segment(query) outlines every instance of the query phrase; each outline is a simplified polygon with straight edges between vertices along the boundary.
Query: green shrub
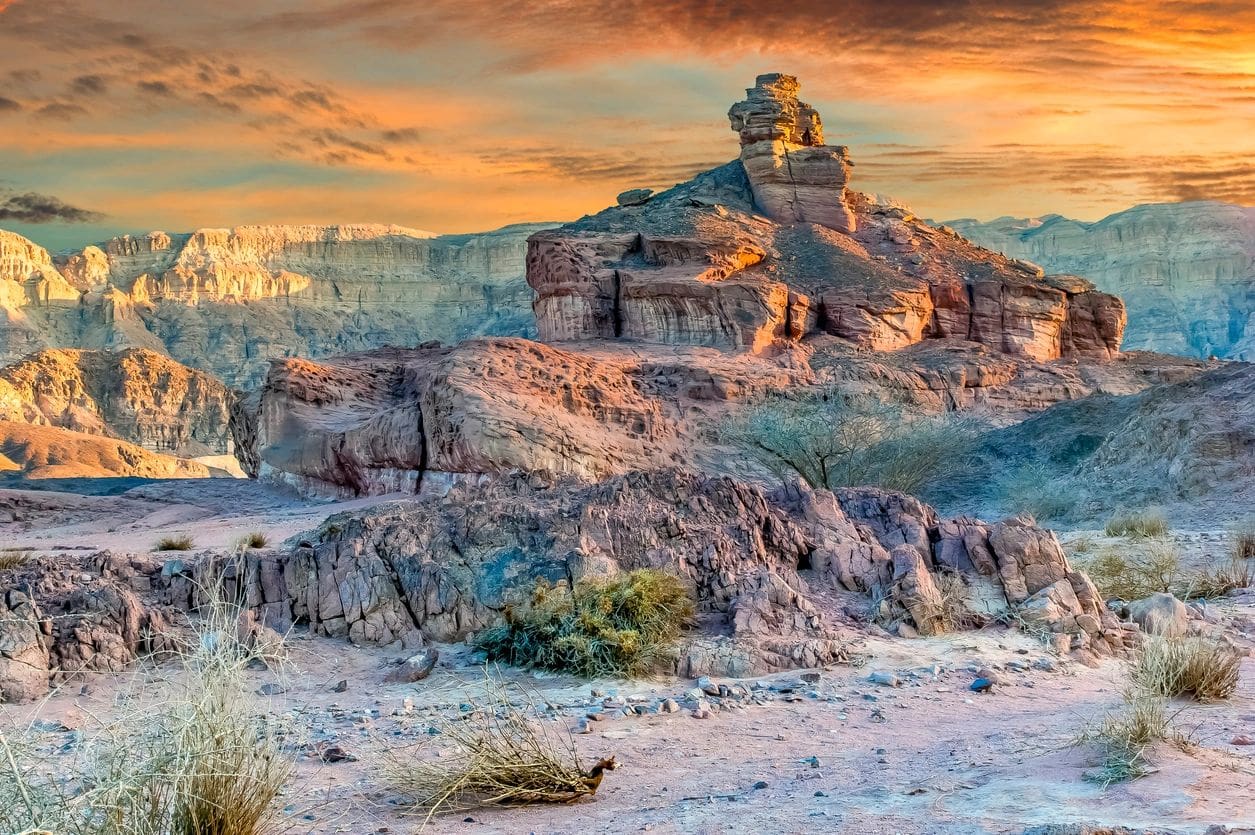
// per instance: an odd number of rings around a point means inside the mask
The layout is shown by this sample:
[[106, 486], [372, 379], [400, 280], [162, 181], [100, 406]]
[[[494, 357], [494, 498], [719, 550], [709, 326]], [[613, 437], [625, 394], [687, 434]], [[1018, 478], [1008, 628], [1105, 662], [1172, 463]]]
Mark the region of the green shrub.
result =
[[194, 545], [194, 541], [190, 536], [184, 535], [179, 536], [165, 537], [158, 541], [154, 549], [157, 551], [188, 551], [193, 549]]
[[579, 581], [573, 590], [539, 581], [526, 602], [506, 606], [503, 623], [485, 630], [478, 636], [477, 645], [488, 653], [489, 657], [516, 666], [534, 666], [592, 677], [610, 675], [637, 676], [652, 672], [670, 651], [683, 626], [694, 614], [692, 599], [678, 578], [661, 571], [642, 568], [615, 579]]
[[1086, 777], [1092, 781], [1107, 785], [1137, 778], [1150, 772], [1149, 757], [1155, 747], [1166, 740], [1185, 741], [1174, 729], [1167, 713], [1165, 699], [1134, 687], [1126, 695], [1123, 707], [1106, 717], [1096, 729], [1083, 733], [1073, 744], [1080, 744], [1090, 742], [1097, 744], [1101, 754], [1101, 768]]
[[1170, 698], [1185, 696], [1207, 702], [1225, 700], [1234, 694], [1238, 684], [1241, 658], [1235, 650], [1224, 642], [1212, 638], [1147, 636], [1137, 655], [1130, 675], [1134, 685], [1154, 695]]
[[1115, 537], [1146, 538], [1164, 537], [1170, 533], [1170, 526], [1161, 511], [1150, 509], [1141, 511], [1118, 513], [1108, 521], [1105, 531], [1108, 536]]
[[725, 442], [740, 448], [779, 475], [795, 474], [815, 488], [831, 489], [870, 485], [910, 493], [955, 472], [967, 458], [977, 439], [977, 423], [951, 416], [929, 417], [913, 415], [903, 406], [885, 403], [831, 385], [794, 394], [769, 396], [722, 426], [720, 434]]

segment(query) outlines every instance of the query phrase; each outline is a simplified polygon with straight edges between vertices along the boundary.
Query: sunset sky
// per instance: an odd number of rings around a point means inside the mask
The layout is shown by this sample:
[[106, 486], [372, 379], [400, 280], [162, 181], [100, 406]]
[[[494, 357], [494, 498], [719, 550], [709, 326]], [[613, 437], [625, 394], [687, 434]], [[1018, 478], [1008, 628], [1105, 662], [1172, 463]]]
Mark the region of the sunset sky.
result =
[[737, 155], [725, 113], [759, 72], [784, 71], [801, 77], [804, 96], [824, 117], [828, 142], [851, 146], [855, 188], [892, 195], [934, 218], [1062, 213], [1091, 220], [1140, 202], [1210, 199], [1255, 204], [1255, 1], [1232, 2], [1009, 2], [666, 0], [523, 2], [516, 0], [114, 0], [0, 0], [0, 224], [55, 249], [127, 232], [273, 222], [391, 222], [439, 232], [485, 230], [517, 221], [571, 219], [602, 208], [631, 186], [665, 187]]

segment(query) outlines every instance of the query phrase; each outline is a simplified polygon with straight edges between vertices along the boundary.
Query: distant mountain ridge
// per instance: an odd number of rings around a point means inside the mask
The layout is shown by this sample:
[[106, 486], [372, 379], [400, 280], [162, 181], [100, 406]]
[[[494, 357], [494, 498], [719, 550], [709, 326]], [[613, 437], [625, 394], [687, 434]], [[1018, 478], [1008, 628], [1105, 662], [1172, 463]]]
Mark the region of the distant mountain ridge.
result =
[[217, 376], [233, 387], [259, 384], [270, 359], [293, 356], [318, 357], [388, 345], [414, 345], [433, 339], [449, 342], [475, 335], [532, 335], [531, 293], [523, 277], [527, 236], [554, 224], [511, 225], [492, 232], [447, 236], [391, 225], [249, 226], [174, 234], [156, 231], [142, 236], [125, 235], [57, 257], [17, 234], [0, 231], [0, 362], [12, 361], [44, 348], [120, 349], [145, 347]]
[[1205, 201], [1169, 204], [1142, 204], [1095, 222], [1076, 221], [1054, 213], [1035, 218], [1002, 217], [984, 223], [970, 218], [947, 221], [943, 224], [982, 246], [1042, 265], [1049, 272], [1067, 272], [1088, 278], [1104, 291], [1123, 297], [1130, 316], [1123, 347], [1195, 356], [1255, 360], [1255, 208]]

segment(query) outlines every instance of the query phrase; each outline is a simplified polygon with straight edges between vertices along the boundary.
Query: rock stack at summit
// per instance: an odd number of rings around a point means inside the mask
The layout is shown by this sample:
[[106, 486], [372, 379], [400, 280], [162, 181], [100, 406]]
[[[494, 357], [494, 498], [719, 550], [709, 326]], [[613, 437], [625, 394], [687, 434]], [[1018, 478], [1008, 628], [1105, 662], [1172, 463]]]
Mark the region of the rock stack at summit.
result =
[[738, 132], [741, 144], [740, 158], [746, 172], [756, 204], [772, 219], [782, 223], [810, 222], [848, 233], [856, 230], [856, 217], [846, 201], [846, 185], [849, 179], [850, 165], [846, 146], [824, 146], [822, 122], [818, 112], [809, 105], [798, 100], [799, 84], [795, 77], [781, 74], [758, 75], [755, 87], [748, 89], [746, 100], [733, 105], [728, 114], [734, 131]]
[[729, 115], [741, 142], [741, 158], [647, 200], [616, 206], [566, 226], [531, 236], [526, 276], [537, 295], [534, 306], [540, 338], [548, 342], [616, 338], [675, 345], [698, 345], [763, 351], [825, 333], [875, 351], [897, 350], [929, 339], [955, 339], [978, 343], [1008, 356], [1041, 362], [1076, 356], [1107, 358], [1117, 354], [1126, 321], [1123, 303], [1073, 275], [1045, 276], [1040, 267], [980, 248], [945, 228], [933, 228], [904, 209], [848, 189], [849, 162], [845, 148], [824, 145], [820, 115], [797, 98], [799, 86], [794, 77], [763, 75], [744, 101], [733, 106]]
[[[741, 138], [741, 157], [655, 196], [638, 189], [602, 212], [529, 237], [526, 266], [540, 342], [514, 338], [469, 340], [454, 346], [371, 351], [322, 361], [292, 358], [274, 362], [260, 391], [232, 413], [237, 453], [246, 472], [314, 494], [344, 496], [416, 491], [460, 477], [520, 471], [592, 480], [677, 463], [720, 471], [728, 452], [711, 443], [709, 428], [757, 395], [833, 379], [944, 408], [1036, 409], [1088, 393], [1110, 374], [1139, 377], [1134, 361], [1115, 363], [1125, 319], [1121, 301], [1072, 276], [1043, 276], [1041, 268], [982, 249], [953, 233], [918, 221], [910, 212], [847, 189], [845, 150], [824, 146], [820, 115], [799, 100], [795, 78], [765, 75], [730, 115]], [[1129, 378], [1129, 391], [1146, 384]], [[1067, 357], [1068, 366], [1046, 366]]]

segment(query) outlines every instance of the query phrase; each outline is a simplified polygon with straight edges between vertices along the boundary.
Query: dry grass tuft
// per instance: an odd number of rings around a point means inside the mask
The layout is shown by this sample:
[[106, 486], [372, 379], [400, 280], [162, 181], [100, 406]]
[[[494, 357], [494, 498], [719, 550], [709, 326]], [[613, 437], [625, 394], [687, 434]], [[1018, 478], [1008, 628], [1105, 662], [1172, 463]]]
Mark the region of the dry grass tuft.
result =
[[17, 569], [29, 562], [33, 557], [33, 552], [28, 550], [20, 549], [11, 549], [7, 548], [0, 550], [0, 571]]
[[154, 548], [155, 551], [191, 551], [194, 547], [194, 541], [191, 536], [183, 535], [176, 536], [164, 537], [157, 542]]
[[278, 831], [280, 822], [274, 803], [293, 769], [293, 756], [283, 753], [282, 734], [271, 719], [255, 713], [243, 673], [255, 654], [232, 639], [239, 611], [217, 599], [205, 609], [201, 638], [196, 648], [183, 658], [184, 675], [174, 678], [157, 699], [139, 693], [131, 710], [86, 732], [82, 745], [70, 760], [41, 754], [34, 734], [16, 740], [0, 734], [0, 833], [42, 830], [69, 835], [262, 835]]
[[1184, 745], [1188, 740], [1172, 727], [1172, 719], [1167, 712], [1166, 699], [1133, 687], [1125, 696], [1125, 704], [1117, 711], [1109, 715], [1094, 729], [1085, 731], [1074, 741], [1074, 745], [1095, 743], [1101, 752], [1101, 765], [1098, 771], [1087, 775], [1087, 779], [1105, 786], [1137, 778], [1149, 773], [1149, 758], [1156, 746], [1166, 741]]
[[1154, 509], [1140, 511], [1120, 513], [1114, 516], [1108, 521], [1105, 531], [1107, 535], [1112, 537], [1151, 538], [1164, 537], [1170, 533], [1170, 527], [1165, 517], [1161, 511]]
[[1078, 565], [1089, 575], [1105, 598], [1118, 598], [1126, 601], [1139, 599], [1155, 593], [1170, 591], [1180, 581], [1180, 557], [1175, 545], [1166, 541], [1151, 541], [1125, 547], [1107, 546], [1086, 557], [1077, 559]]
[[1255, 564], [1245, 560], [1233, 559], [1226, 563], [1209, 567], [1195, 572], [1183, 583], [1182, 592], [1184, 598], [1199, 598], [1210, 599], [1223, 597], [1232, 591], [1249, 587], [1255, 584]]
[[941, 605], [937, 620], [946, 632], [966, 631], [979, 628], [988, 622], [989, 618], [974, 611], [969, 604], [969, 593], [967, 585], [959, 571], [939, 571], [935, 577], [936, 585], [941, 596]]
[[503, 623], [480, 632], [476, 642], [492, 659], [516, 666], [534, 666], [592, 677], [613, 675], [638, 676], [653, 672], [669, 655], [683, 625], [693, 617], [694, 609], [690, 594], [677, 577], [658, 570], [641, 569], [613, 579], [579, 581], [573, 590], [539, 581], [527, 602], [506, 607]]
[[1148, 636], [1139, 651], [1131, 671], [1131, 680], [1135, 686], [1154, 695], [1170, 698], [1186, 696], [1205, 702], [1223, 701], [1233, 695], [1238, 685], [1241, 656], [1229, 645], [1219, 640], [1201, 637], [1168, 638], [1159, 636]]
[[1255, 560], [1255, 528], [1247, 528], [1232, 533], [1233, 545], [1233, 560]]
[[266, 547], [270, 541], [268, 537], [265, 533], [256, 531], [248, 534], [240, 540], [239, 546], [244, 549], [261, 549]]
[[390, 782], [411, 799], [415, 810], [425, 812], [427, 822], [437, 815], [470, 810], [488, 805], [554, 803], [569, 803], [596, 793], [605, 772], [618, 767], [613, 757], [603, 759], [589, 769], [583, 768], [570, 733], [553, 731], [531, 720], [525, 710], [512, 703], [503, 685], [488, 677], [485, 698], [470, 704], [471, 710], [455, 717], [440, 717], [434, 721], [434, 733], [404, 755], [392, 750], [385, 761], [385, 773]]

